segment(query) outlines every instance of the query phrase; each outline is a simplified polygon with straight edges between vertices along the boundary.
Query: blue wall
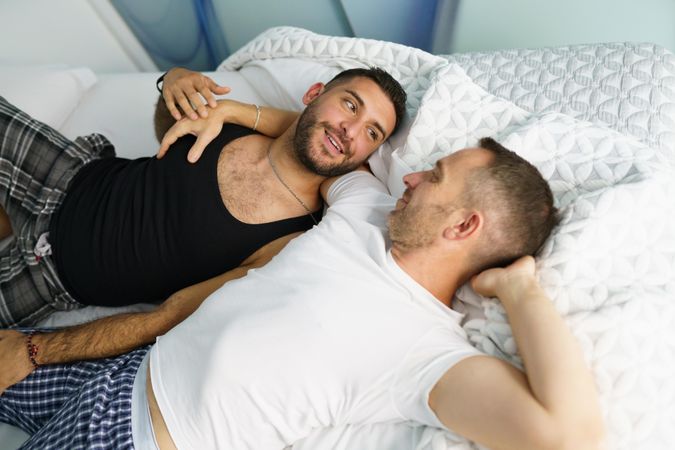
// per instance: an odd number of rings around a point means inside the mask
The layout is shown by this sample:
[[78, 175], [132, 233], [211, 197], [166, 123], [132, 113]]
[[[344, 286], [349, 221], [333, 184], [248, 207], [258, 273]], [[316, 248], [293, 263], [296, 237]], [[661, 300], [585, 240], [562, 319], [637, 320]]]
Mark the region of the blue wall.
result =
[[159, 68], [165, 70], [175, 65], [185, 66], [197, 70], [209, 70], [214, 68], [231, 53], [263, 31], [273, 26], [286, 25], [301, 27], [321, 34], [365, 37], [397, 42], [431, 51], [433, 26], [437, 5], [437, 0], [267, 0], [249, 0], [245, 2], [228, 0], [110, 0], [113, 5], [133, 31]]
[[286, 25], [301, 27], [321, 34], [372, 38], [402, 43], [436, 53], [479, 51], [508, 48], [556, 46], [580, 43], [623, 41], [646, 41], [658, 43], [671, 50], [675, 50], [675, 1], [671, 0], [570, 0], [563, 2], [532, 0], [357, 0], [221, 0], [110, 0], [161, 70], [180, 64], [196, 70], [212, 70], [227, 56], [263, 31], [273, 26]]

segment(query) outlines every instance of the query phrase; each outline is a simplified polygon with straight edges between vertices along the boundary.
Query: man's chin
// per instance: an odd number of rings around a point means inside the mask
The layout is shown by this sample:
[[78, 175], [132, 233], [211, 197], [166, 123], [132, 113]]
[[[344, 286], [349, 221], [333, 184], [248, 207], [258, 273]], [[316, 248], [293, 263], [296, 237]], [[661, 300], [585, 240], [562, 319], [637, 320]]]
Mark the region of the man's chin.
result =
[[356, 169], [360, 165], [351, 164], [348, 162], [336, 163], [332, 164], [318, 163], [315, 161], [313, 161], [315, 172], [323, 176], [329, 177], [340, 176], [345, 174], [351, 172]]

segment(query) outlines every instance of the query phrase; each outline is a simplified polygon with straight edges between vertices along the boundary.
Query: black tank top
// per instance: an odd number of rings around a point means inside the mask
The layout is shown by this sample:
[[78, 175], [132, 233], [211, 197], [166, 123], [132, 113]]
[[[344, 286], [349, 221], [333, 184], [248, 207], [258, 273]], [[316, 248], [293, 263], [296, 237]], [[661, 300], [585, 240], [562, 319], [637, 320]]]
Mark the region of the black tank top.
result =
[[221, 274], [240, 265], [247, 257], [269, 242], [283, 236], [311, 228], [313, 221], [309, 215], [256, 225], [242, 223], [231, 215], [223, 203], [217, 182], [217, 163], [221, 151], [230, 141], [252, 133], [250, 129], [227, 124], [221, 133], [206, 149], [200, 160], [194, 164], [187, 163], [186, 154], [196, 139], [192, 136], [181, 138], [161, 161], [153, 157], [132, 160], [121, 158], [105, 158], [88, 163], [72, 180], [63, 203], [50, 223], [50, 240], [57, 269], [65, 288], [75, 299], [83, 304], [113, 306], [152, 301], [161, 301], [180, 289]]

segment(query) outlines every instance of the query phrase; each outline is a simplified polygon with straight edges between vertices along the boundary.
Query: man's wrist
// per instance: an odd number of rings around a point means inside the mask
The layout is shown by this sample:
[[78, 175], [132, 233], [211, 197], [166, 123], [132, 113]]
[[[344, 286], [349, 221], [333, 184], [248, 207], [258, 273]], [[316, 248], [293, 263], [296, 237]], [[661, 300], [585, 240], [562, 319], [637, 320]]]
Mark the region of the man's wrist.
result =
[[253, 105], [230, 99], [217, 99], [218, 106], [216, 108], [219, 118], [224, 124], [229, 123], [243, 126], [248, 128], [252, 128], [255, 113], [251, 114], [251, 109]]
[[34, 337], [38, 334], [36, 331], [32, 331], [26, 335], [26, 349], [29, 360], [34, 369], [38, 369], [39, 365], [36, 359], [38, 356], [40, 346], [34, 342]]
[[497, 296], [502, 303], [515, 303], [526, 299], [538, 297], [544, 292], [534, 276], [522, 276], [520, 277], [510, 277], [502, 283], [502, 285], [497, 288]]

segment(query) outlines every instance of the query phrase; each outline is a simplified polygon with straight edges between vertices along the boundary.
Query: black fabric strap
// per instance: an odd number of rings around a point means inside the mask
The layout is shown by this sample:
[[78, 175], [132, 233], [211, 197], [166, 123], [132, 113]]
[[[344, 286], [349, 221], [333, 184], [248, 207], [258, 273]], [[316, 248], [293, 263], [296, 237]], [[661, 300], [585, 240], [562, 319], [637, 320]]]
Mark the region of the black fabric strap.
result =
[[156, 81], [156, 87], [160, 94], [162, 94], [162, 87], [164, 78], [167, 74], [169, 72], [166, 72], [160, 76]]

